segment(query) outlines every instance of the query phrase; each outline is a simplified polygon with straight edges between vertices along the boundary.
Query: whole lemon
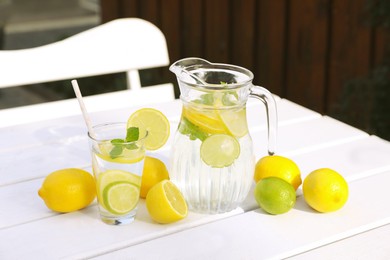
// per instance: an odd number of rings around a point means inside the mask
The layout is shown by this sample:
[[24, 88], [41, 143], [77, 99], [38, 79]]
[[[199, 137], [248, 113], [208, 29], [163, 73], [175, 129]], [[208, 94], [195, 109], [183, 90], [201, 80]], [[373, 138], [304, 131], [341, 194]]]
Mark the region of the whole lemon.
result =
[[141, 198], [146, 198], [146, 196], [150, 189], [156, 184], [163, 180], [169, 180], [169, 174], [165, 164], [160, 160], [157, 158], [146, 156], [145, 158], [143, 171], [142, 176], [140, 195]]
[[261, 179], [269, 177], [277, 177], [282, 179], [286, 181], [292, 185], [296, 191], [302, 183], [301, 174], [299, 169], [295, 162], [288, 158], [276, 155], [266, 156], [258, 160], [256, 164], [255, 169], [254, 179], [257, 184]]
[[346, 202], [348, 198], [349, 191], [348, 190], [348, 185], [344, 178], [337, 172], [331, 169], [327, 168], [321, 168], [323, 169], [318, 169], [310, 173], [305, 179], [303, 183], [303, 195], [306, 202], [310, 206], [314, 209], [320, 212], [328, 212], [335, 211], [343, 207]]
[[43, 199], [48, 208], [54, 211], [64, 213], [79, 210], [89, 205], [94, 199], [96, 195], [96, 189], [94, 179], [90, 173], [81, 169], [73, 168], [66, 168], [51, 173], [47, 176], [38, 192], [39, 196]]

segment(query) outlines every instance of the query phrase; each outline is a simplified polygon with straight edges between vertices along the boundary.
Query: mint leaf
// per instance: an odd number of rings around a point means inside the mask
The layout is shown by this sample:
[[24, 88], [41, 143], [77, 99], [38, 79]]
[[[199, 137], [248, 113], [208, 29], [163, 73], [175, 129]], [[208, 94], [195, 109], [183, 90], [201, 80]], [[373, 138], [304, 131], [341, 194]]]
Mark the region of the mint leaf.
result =
[[125, 140], [126, 142], [130, 142], [137, 141], [139, 138], [139, 128], [137, 127], [129, 127], [127, 130], [127, 132]]
[[208, 136], [208, 134], [200, 130], [200, 128], [188, 120], [187, 118], [183, 117], [181, 121], [178, 129], [181, 134], [189, 136], [190, 140], [194, 140], [199, 139], [200, 141], [204, 141]]
[[125, 141], [122, 139], [112, 139], [111, 142], [114, 146], [117, 145], [123, 144]]
[[119, 157], [123, 150], [123, 146], [121, 145], [125, 142], [124, 141], [123, 139], [112, 139], [111, 142], [114, 146], [112, 150], [110, 152], [110, 157], [113, 159]]
[[[139, 128], [137, 127], [129, 127], [127, 130], [126, 138], [125, 141], [128, 142], [133, 142], [138, 140], [139, 138]], [[126, 149], [133, 150], [138, 148], [138, 146], [134, 143], [130, 143], [132, 144], [126, 144], [125, 147]]]

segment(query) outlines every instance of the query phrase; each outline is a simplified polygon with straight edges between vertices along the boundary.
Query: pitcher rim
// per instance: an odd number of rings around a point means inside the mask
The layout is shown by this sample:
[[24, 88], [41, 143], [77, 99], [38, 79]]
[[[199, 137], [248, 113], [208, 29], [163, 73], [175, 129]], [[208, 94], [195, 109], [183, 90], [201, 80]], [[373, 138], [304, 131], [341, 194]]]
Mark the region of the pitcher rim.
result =
[[[226, 90], [237, 89], [245, 86], [253, 81], [254, 76], [253, 72], [248, 69], [245, 68], [237, 65], [228, 64], [224, 63], [210, 63], [210, 65], [202, 65], [202, 67], [209, 68], [213, 67], [214, 66], [223, 69], [228, 69], [241, 72], [242, 73], [248, 76], [248, 79], [239, 82], [226, 84], [223, 88], [221, 88], [221, 84], [217, 84], [209, 83], [206, 85], [204, 85], [200, 83], [194, 83], [183, 80], [177, 76], [177, 77], [179, 81], [184, 83], [189, 86], [199, 88], [211, 90]], [[190, 68], [198, 68], [201, 66], [197, 65], [193, 65], [186, 67], [186, 71]]]

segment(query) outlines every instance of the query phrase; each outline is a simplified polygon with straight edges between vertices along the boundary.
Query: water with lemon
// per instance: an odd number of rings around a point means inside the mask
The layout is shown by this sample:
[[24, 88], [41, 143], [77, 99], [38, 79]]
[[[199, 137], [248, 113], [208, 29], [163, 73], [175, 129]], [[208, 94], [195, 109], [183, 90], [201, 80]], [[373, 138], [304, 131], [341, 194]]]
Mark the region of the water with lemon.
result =
[[[145, 138], [139, 138], [138, 134], [128, 129], [126, 137], [121, 137], [126, 131], [126, 124], [120, 124], [117, 130], [112, 132], [103, 129], [114, 126], [106, 125], [94, 127], [99, 136], [99, 141], [90, 137], [92, 156], [92, 165], [95, 178], [99, 210], [101, 218], [105, 223], [117, 225], [126, 224], [132, 222], [135, 217], [140, 194], [141, 181], [145, 154], [145, 149], [143, 143]], [[130, 136], [135, 134], [137, 136]]]
[[186, 200], [190, 210], [198, 212], [211, 214], [225, 212], [235, 209], [246, 197], [252, 183], [254, 168], [254, 158], [251, 138], [247, 128], [245, 105], [241, 105], [234, 101], [236, 97], [235, 93], [226, 92], [222, 95], [214, 95], [216, 93], [204, 94], [198, 99], [192, 102], [184, 102], [182, 112], [181, 120], [175, 136], [173, 145], [172, 166], [170, 174], [170, 178], [179, 188]]

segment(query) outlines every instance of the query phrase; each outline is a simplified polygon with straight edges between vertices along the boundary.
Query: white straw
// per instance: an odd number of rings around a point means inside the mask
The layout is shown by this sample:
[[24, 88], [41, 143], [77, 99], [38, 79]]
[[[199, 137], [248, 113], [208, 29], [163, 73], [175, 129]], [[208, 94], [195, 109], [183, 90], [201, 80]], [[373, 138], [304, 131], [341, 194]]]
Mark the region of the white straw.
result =
[[81, 92], [79, 86], [77, 82], [77, 80], [72, 80], [71, 82], [76, 96], [82, 112], [84, 119], [91, 137], [94, 138], [96, 138], [96, 136], [94, 132], [92, 127], [91, 120], [88, 114], [82, 98]]

